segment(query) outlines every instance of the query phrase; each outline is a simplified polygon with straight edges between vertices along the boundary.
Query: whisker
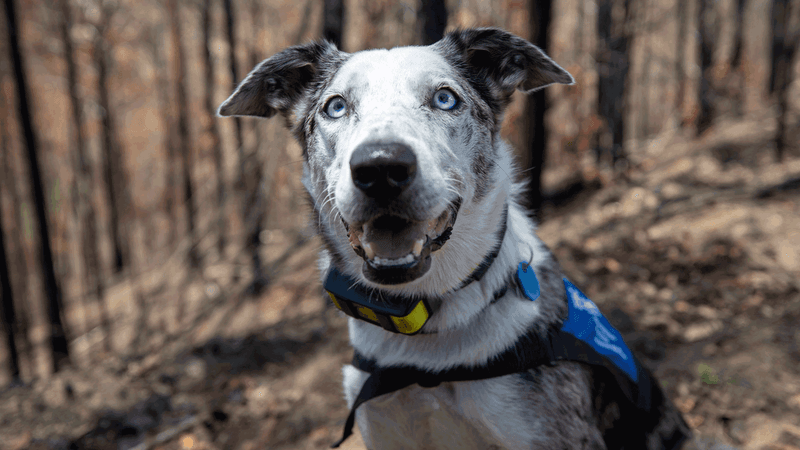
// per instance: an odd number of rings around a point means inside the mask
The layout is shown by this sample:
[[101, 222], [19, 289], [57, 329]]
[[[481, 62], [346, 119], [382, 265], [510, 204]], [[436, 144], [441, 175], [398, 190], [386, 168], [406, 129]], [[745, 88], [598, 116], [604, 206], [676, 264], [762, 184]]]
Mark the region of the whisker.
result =
[[317, 201], [317, 205], [319, 205], [318, 209], [318, 226], [321, 230], [322, 224], [321, 220], [324, 213], [325, 208], [332, 199], [331, 197], [331, 193], [327, 187], [324, 191], [320, 192], [320, 196], [324, 194], [324, 197], [320, 205], [319, 198]]

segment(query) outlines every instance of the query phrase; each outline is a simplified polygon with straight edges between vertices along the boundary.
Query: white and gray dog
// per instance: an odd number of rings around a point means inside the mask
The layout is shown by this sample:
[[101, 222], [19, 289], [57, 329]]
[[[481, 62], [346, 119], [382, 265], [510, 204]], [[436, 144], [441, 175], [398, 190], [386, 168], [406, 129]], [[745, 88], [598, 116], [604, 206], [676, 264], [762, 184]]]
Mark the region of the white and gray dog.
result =
[[356, 420], [367, 447], [375, 449], [678, 449], [691, 434], [681, 416], [594, 305], [562, 275], [552, 255], [536, 234], [536, 226], [520, 202], [525, 190], [507, 144], [500, 138], [501, 119], [514, 91], [532, 92], [554, 83], [573, 84], [573, 77], [528, 41], [496, 28], [455, 30], [433, 45], [344, 53], [328, 42], [315, 42], [286, 49], [259, 64], [219, 108], [218, 115], [270, 117], [281, 112], [303, 149], [303, 179], [323, 243], [318, 266], [333, 303], [349, 315], [349, 338], [356, 352], [353, 365], [344, 366], [344, 393], [351, 410], [345, 437]]

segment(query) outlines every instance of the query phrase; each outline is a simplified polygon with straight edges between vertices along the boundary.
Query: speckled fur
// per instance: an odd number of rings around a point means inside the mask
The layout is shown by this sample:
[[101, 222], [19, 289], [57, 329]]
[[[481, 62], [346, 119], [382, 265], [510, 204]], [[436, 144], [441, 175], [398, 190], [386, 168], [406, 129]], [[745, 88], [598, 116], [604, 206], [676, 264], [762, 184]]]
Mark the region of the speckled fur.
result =
[[[352, 347], [381, 366], [410, 365], [432, 371], [482, 364], [512, 345], [524, 333], [560, 325], [568, 312], [559, 264], [535, 234], [535, 225], [521, 205], [525, 185], [509, 177], [519, 177], [510, 150], [498, 135], [503, 113], [514, 90], [532, 92], [553, 83], [572, 83], [572, 77], [534, 46], [520, 38], [497, 29], [457, 30], [430, 47], [410, 47], [345, 54], [329, 43], [312, 43], [287, 49], [260, 64], [220, 108], [219, 114], [269, 117], [280, 111], [304, 148], [304, 181], [313, 209], [313, 221], [324, 241], [318, 265], [322, 274], [332, 265], [369, 286], [408, 296], [440, 295], [439, 309], [417, 336], [393, 334], [366, 322], [348, 319]], [[357, 422], [368, 449], [553, 449], [660, 448], [661, 437], [685, 426], [678, 412], [666, 401], [660, 421], [648, 430], [625, 429], [632, 412], [620, 403], [621, 394], [604, 373], [580, 363], [562, 362], [523, 373], [479, 381], [442, 384], [432, 389], [413, 386], [369, 401], [357, 411]], [[351, 249], [341, 218], [351, 222], [370, 212], [371, 204], [353, 188], [347, 162], [355, 147], [376, 137], [406, 143], [420, 159], [420, 182], [393, 205], [421, 219], [436, 217], [458, 197], [463, 201], [449, 241], [434, 255], [430, 271], [418, 279], [394, 286], [378, 286], [362, 277], [361, 260]], [[541, 284], [541, 297], [532, 303], [516, 284], [514, 274], [519, 261], [530, 261]], [[480, 281], [455, 289], [496, 244], [507, 205], [507, 226], [498, 257]], [[344, 395], [351, 406], [368, 374], [348, 365], [344, 367]], [[459, 106], [450, 111], [433, 110], [428, 99], [444, 84], [460, 98]], [[324, 103], [335, 94], [348, 101], [347, 115], [335, 121], [323, 114]], [[503, 286], [511, 286], [503, 297], [492, 302], [493, 293]], [[626, 432], [642, 434], [644, 442], [626, 440]]]

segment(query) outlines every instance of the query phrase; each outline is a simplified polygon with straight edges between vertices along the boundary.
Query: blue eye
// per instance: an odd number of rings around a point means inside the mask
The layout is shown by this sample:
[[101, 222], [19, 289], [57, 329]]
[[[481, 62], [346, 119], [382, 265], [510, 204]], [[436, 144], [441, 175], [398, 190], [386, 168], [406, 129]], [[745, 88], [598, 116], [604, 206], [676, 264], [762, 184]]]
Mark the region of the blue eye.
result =
[[326, 114], [330, 117], [335, 119], [342, 117], [346, 113], [347, 109], [347, 105], [345, 101], [342, 97], [338, 96], [328, 101], [328, 102], [324, 109]]
[[452, 91], [443, 88], [437, 91], [434, 95], [433, 104], [438, 108], [444, 110], [451, 110], [456, 106], [457, 102], [456, 98]]

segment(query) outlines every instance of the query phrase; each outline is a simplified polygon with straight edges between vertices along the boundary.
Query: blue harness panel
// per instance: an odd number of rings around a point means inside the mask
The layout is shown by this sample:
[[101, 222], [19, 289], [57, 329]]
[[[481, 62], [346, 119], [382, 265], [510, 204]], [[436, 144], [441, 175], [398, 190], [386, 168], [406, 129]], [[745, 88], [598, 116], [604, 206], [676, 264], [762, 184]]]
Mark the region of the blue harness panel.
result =
[[[580, 341], [588, 345], [595, 351], [625, 373], [632, 382], [638, 382], [638, 370], [631, 352], [625, 343], [621, 335], [608, 321], [592, 301], [567, 279], [563, 278], [568, 300], [568, 317], [562, 326], [561, 331], [570, 334]], [[529, 266], [527, 262], [521, 262], [518, 267], [517, 277], [528, 299], [534, 301], [540, 296], [540, 288], [538, 280], [534, 272]]]
[[587, 344], [610, 361], [627, 375], [634, 383], [638, 382], [638, 371], [631, 352], [623, 340], [621, 335], [608, 321], [593, 302], [575, 286], [564, 277], [564, 282], [569, 304], [569, 313], [567, 321], [563, 325], [561, 330], [574, 336], [579, 340]]

